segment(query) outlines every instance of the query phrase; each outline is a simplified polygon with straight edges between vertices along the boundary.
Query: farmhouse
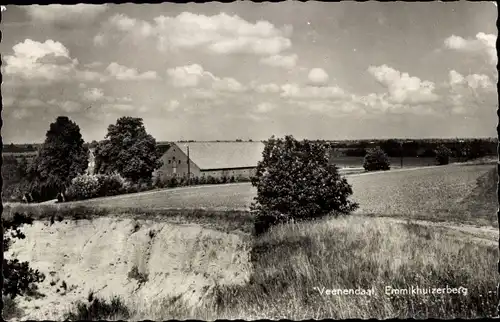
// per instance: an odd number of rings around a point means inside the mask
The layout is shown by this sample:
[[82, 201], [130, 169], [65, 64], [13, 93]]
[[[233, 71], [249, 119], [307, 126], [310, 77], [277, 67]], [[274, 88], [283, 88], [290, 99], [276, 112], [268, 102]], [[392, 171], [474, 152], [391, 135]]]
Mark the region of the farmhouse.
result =
[[[254, 174], [257, 164], [261, 160], [264, 147], [263, 142], [197, 142], [181, 143], [177, 142], [172, 144], [168, 150], [162, 155], [163, 166], [155, 173], [162, 179], [168, 179], [174, 177], [187, 177], [189, 172], [191, 177], [206, 177], [210, 176], [219, 178], [222, 177], [249, 177]], [[189, 151], [189, 168], [188, 165], [188, 149]]]

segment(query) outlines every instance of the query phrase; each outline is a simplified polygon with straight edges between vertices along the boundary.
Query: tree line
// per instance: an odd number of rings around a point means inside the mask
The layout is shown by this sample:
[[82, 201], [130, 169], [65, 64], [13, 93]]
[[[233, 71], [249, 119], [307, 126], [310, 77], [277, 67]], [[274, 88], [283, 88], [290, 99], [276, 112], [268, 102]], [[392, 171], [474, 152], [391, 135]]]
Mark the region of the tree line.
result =
[[[84, 175], [87, 171], [89, 163], [89, 145], [84, 142], [79, 126], [66, 116], [59, 116], [50, 126], [44, 142], [40, 147], [37, 154], [29, 164], [25, 159], [18, 159], [10, 157], [4, 157], [4, 166], [2, 170], [4, 177], [4, 196], [9, 194], [29, 196], [30, 201], [44, 201], [54, 199], [59, 195], [63, 195], [71, 186], [75, 178]], [[95, 166], [91, 174], [101, 175], [105, 185], [107, 176], [119, 175], [131, 184], [138, 184], [151, 182], [153, 172], [162, 165], [160, 158], [162, 153], [157, 147], [155, 138], [147, 133], [141, 118], [122, 117], [117, 120], [116, 124], [109, 125], [107, 133], [103, 140], [91, 143], [94, 147]]]

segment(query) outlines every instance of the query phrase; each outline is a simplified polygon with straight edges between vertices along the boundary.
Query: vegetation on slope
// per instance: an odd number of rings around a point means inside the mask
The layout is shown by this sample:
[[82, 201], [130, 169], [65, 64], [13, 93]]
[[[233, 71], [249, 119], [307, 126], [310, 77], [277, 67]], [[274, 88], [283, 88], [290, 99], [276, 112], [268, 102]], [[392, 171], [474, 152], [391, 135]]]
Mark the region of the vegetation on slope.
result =
[[[352, 318], [464, 318], [489, 317], [494, 316], [497, 302], [495, 290], [497, 281], [494, 268], [497, 258], [495, 247], [475, 244], [467, 240], [455, 240], [432, 228], [411, 224], [391, 224], [389, 219], [352, 217], [347, 219], [323, 220], [316, 223], [287, 224], [276, 228], [256, 240], [253, 252], [254, 271], [249, 283], [243, 286], [219, 287], [216, 293], [218, 318], [318, 319], [327, 318], [339, 319]], [[464, 287], [469, 290], [466, 296], [458, 294], [444, 295], [408, 295], [386, 296], [385, 286], [396, 288], [421, 287]], [[314, 287], [336, 289], [374, 288], [376, 294], [372, 297], [351, 295], [335, 296], [321, 295]]]

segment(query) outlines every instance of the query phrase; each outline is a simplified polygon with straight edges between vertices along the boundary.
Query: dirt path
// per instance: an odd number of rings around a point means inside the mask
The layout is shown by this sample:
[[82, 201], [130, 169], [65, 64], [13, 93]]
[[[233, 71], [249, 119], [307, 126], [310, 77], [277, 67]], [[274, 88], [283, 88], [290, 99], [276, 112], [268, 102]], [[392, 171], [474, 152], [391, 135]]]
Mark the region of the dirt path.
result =
[[439, 228], [444, 231], [445, 229], [449, 232], [455, 231], [461, 233], [468, 235], [473, 239], [478, 242], [485, 243], [491, 245], [498, 245], [499, 234], [499, 230], [497, 228], [490, 226], [477, 226], [465, 224], [461, 224], [441, 222], [436, 222], [421, 220], [411, 220], [389, 217], [379, 217], [393, 222], [402, 224], [411, 223], [431, 227]]

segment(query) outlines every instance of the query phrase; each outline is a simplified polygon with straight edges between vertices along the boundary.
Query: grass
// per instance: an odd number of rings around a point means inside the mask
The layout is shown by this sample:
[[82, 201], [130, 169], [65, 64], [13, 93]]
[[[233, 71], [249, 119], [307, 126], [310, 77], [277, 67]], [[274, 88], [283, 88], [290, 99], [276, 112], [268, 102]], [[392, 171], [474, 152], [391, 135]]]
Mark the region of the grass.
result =
[[[491, 169], [493, 165], [470, 165], [466, 166], [451, 165], [439, 167], [423, 168], [414, 170], [364, 174], [347, 176], [347, 180], [352, 185], [354, 193], [353, 199], [360, 204], [359, 213], [371, 213], [395, 216], [422, 215], [430, 217], [436, 217], [435, 213], [442, 213], [446, 216], [458, 211], [464, 212], [457, 203], [475, 187], [477, 178]], [[231, 210], [247, 210], [256, 193], [255, 188], [248, 183], [243, 184], [233, 184], [179, 188], [89, 200], [61, 205], [74, 207], [83, 206], [106, 208], [110, 208], [115, 212], [135, 208], [142, 212], [167, 208], [172, 209], [201, 209], [222, 211]], [[460, 220], [465, 218], [455, 218]]]
[[89, 321], [112, 320], [124, 320], [130, 318], [130, 313], [128, 309], [121, 298], [117, 297], [113, 297], [110, 301], [93, 297], [92, 292], [89, 295], [89, 303], [85, 303], [81, 301], [77, 302], [73, 310], [65, 313], [64, 318], [65, 320], [74, 321]]
[[90, 205], [81, 204], [41, 205], [35, 205], [18, 204], [18, 205], [5, 207], [2, 215], [4, 219], [11, 217], [16, 212], [31, 214], [35, 220], [49, 220], [52, 222], [51, 218], [57, 218], [58, 221], [71, 220], [90, 220], [100, 217], [112, 217], [155, 220], [173, 223], [195, 223], [207, 228], [212, 228], [227, 232], [233, 232], [237, 231], [247, 233], [252, 233], [253, 229], [253, 217], [248, 211], [224, 210], [182, 209], [144, 209], [136, 207], [121, 208], [101, 207]]
[[[461, 166], [451, 165], [439, 167], [397, 172], [390, 172], [377, 174], [363, 175], [348, 178], [354, 192], [352, 198], [360, 203], [360, 208], [356, 213], [369, 214], [376, 216], [386, 216], [436, 221], [441, 221], [487, 225], [496, 225], [496, 211], [492, 211], [480, 201], [473, 198], [467, 198], [474, 189], [484, 189], [478, 187], [478, 180], [495, 167], [491, 165], [477, 165]], [[471, 210], [472, 203], [476, 205], [476, 211]]]
[[2, 310], [2, 318], [5, 320], [17, 319], [21, 317], [24, 313], [22, 309], [17, 305], [16, 301], [9, 296], [6, 296], [2, 295], [2, 301], [3, 305]]
[[[334, 319], [357, 318], [470, 318], [494, 316], [497, 302], [495, 290], [497, 281], [495, 270], [497, 252], [494, 246], [487, 246], [471, 243], [467, 239], [456, 240], [430, 227], [412, 224], [393, 224], [382, 218], [351, 217], [346, 219], [326, 220], [315, 223], [290, 224], [276, 228], [256, 240], [252, 255], [254, 270], [248, 285], [217, 287], [215, 294], [215, 305], [218, 318], [237, 319], [317, 319], [330, 318]], [[409, 295], [389, 296], [385, 294], [385, 287], [406, 288], [413, 285], [421, 288], [432, 287], [466, 287], [469, 295], [445, 295], [415, 296]], [[350, 295], [338, 296], [328, 296], [319, 294], [315, 287], [337, 289], [374, 288], [376, 294], [370, 297]]]

